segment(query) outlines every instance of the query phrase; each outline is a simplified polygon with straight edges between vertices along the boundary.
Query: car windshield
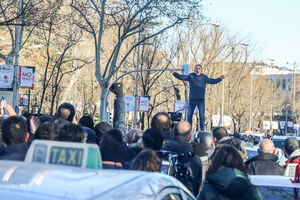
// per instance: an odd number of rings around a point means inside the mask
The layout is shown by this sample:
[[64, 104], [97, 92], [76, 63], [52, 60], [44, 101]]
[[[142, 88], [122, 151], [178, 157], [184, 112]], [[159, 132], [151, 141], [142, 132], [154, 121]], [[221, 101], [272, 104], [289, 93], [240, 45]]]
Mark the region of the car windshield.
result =
[[250, 159], [256, 156], [257, 154], [258, 156], [258, 152], [253, 150], [246, 150], [247, 154], [247, 158]]
[[[295, 195], [299, 194], [298, 193], [298, 191], [294, 191], [294, 189], [295, 188], [285, 187], [267, 186], [259, 186], [258, 189], [263, 199], [281, 200], [290, 200], [299, 199]], [[295, 189], [295, 190], [299, 190], [300, 189]]]
[[[283, 149], [283, 145], [284, 141], [283, 139], [275, 139], [271, 140], [273, 141], [275, 147], [278, 148]], [[299, 144], [300, 146], [300, 142], [298, 139]]]
[[273, 140], [274, 146], [277, 148], [283, 149], [283, 144], [284, 140], [280, 140], [277, 139]]

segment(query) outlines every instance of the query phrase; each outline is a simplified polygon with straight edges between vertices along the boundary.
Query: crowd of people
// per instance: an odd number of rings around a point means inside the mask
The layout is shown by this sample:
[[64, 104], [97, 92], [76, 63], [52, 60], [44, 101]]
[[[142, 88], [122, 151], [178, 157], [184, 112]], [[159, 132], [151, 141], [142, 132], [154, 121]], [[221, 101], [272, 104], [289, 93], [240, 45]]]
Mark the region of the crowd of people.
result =
[[[205, 132], [192, 133], [192, 127], [189, 122], [183, 121], [173, 124], [168, 114], [164, 112], [157, 113], [153, 116], [150, 128], [144, 131], [133, 129], [126, 133], [126, 142], [124, 140], [122, 131], [112, 127], [109, 123], [101, 122], [95, 125], [92, 116], [86, 115], [81, 117], [78, 123], [74, 123], [75, 109], [71, 103], [63, 103], [58, 108], [54, 116], [48, 115], [35, 116], [28, 114], [21, 116], [14, 115], [1, 118], [1, 133], [0, 160], [24, 160], [28, 149], [34, 139], [98, 144], [100, 150], [104, 169], [119, 169], [138, 170], [152, 172], [162, 172], [162, 161], [171, 158], [165, 156], [167, 151], [171, 155], [177, 155], [178, 162], [185, 162], [186, 170], [180, 177], [175, 175], [198, 199], [262, 199], [259, 191], [250, 181], [248, 175], [283, 175], [288, 163], [300, 163], [300, 150], [298, 141], [293, 138], [286, 139], [284, 143], [284, 151], [286, 159], [278, 161], [276, 148], [271, 140], [267, 139], [262, 140], [259, 145], [258, 155], [248, 160], [246, 152], [238, 138], [230, 137], [224, 127], [213, 128], [212, 134]], [[181, 155], [188, 155], [181, 159]]]

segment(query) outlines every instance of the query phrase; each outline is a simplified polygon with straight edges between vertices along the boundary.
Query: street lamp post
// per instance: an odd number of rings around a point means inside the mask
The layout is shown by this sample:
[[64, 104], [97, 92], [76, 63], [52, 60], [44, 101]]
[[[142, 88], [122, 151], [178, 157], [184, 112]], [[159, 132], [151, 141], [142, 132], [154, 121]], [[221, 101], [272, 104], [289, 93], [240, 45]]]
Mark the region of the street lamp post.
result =
[[[136, 128], [137, 126], [137, 117], [138, 101], [138, 90], [139, 84], [138, 86], [139, 78], [139, 72], [137, 72], [136, 75], [136, 89], [135, 96], [134, 113], [134, 126], [132, 127]], [[138, 45], [138, 49], [137, 62], [137, 70], [139, 70], [140, 60], [140, 45]], [[138, 42], [140, 42], [141, 33], [142, 29], [139, 30], [138, 38]]]
[[292, 81], [295, 81], [293, 77], [287, 84], [286, 87], [286, 96], [285, 111], [285, 134], [287, 134], [287, 130], [288, 126], [287, 122], [288, 116], [288, 94], [289, 86]]

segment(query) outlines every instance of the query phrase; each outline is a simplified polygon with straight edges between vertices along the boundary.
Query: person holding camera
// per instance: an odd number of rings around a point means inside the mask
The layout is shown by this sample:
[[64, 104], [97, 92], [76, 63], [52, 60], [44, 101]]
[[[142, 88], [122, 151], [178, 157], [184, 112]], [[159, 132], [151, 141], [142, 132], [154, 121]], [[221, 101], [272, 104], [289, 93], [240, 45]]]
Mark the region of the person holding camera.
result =
[[[186, 175], [186, 177], [182, 177], [182, 180], [180, 180], [190, 191], [194, 193], [195, 197], [198, 194], [199, 190], [202, 180], [202, 166], [200, 158], [196, 155], [193, 154], [193, 148], [191, 144], [189, 142], [191, 138], [192, 128], [189, 122], [185, 121], [180, 121], [174, 126], [173, 137], [172, 139], [168, 140], [166, 140], [163, 146], [162, 150], [169, 151], [173, 154], [183, 155], [187, 155], [187, 159], [179, 159], [178, 162], [187, 162], [185, 163], [179, 163], [185, 166], [189, 166], [184, 174]], [[174, 176], [177, 178], [179, 177]]]
[[187, 81], [189, 81], [190, 85], [190, 90], [188, 108], [187, 118], [188, 122], [192, 125], [192, 120], [194, 111], [196, 106], [198, 107], [200, 120], [200, 127], [201, 131], [204, 131], [205, 127], [205, 96], [206, 84], [216, 84], [220, 82], [225, 78], [224, 75], [223, 75], [216, 79], [210, 78], [206, 75], [202, 73], [202, 68], [201, 64], [196, 64], [194, 69], [194, 73], [190, 73], [189, 75], [181, 75], [177, 73], [173, 70], [170, 71], [173, 75], [173, 76], [180, 80]]

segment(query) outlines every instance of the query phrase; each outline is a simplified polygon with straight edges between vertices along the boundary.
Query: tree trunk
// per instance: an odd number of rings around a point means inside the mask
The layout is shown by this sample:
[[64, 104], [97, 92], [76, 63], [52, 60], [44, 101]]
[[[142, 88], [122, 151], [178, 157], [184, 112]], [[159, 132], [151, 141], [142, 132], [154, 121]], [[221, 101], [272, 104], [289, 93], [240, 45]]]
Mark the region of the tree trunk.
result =
[[105, 115], [106, 113], [107, 101], [107, 97], [106, 95], [108, 91], [108, 88], [104, 86], [101, 83], [100, 85], [101, 89], [100, 102], [101, 100], [100, 105], [100, 121], [107, 121], [105, 117], [107, 116]]

